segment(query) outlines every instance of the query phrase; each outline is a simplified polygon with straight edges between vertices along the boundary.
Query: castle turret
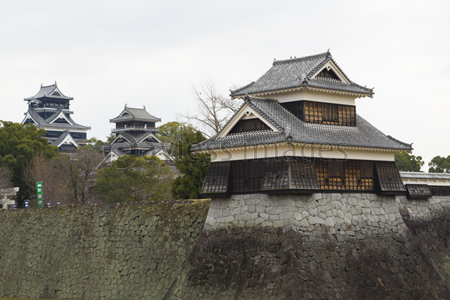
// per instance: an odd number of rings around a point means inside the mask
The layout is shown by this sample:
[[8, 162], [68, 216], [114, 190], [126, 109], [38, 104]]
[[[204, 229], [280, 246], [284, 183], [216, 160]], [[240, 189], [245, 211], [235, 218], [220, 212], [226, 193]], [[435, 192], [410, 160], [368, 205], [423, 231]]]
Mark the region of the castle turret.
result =
[[155, 122], [161, 122], [161, 119], [150, 114], [146, 111], [145, 107], [141, 109], [137, 108], [132, 108], [125, 106], [122, 112], [116, 117], [110, 120], [111, 123], [115, 123], [115, 128], [112, 129], [112, 133], [116, 135], [114, 139], [109, 145], [104, 146], [104, 150], [108, 161], [114, 160], [118, 157], [125, 155], [133, 155], [137, 157], [141, 157], [145, 155], [149, 156], [154, 155], [167, 162], [173, 162], [173, 158], [165, 151], [166, 145], [154, 135], [159, 131], [155, 126]]
[[87, 138], [87, 131], [91, 129], [90, 127], [81, 125], [75, 122], [71, 116], [73, 113], [70, 109], [70, 102], [73, 98], [64, 95], [59, 89], [56, 84], [46, 86], [42, 86], [36, 95], [24, 99], [28, 104], [28, 110], [25, 114], [22, 124], [32, 124], [39, 128], [45, 129], [48, 132], [43, 137], [47, 138], [50, 144], [58, 147], [63, 152], [70, 152], [75, 150], [78, 145], [83, 145]]

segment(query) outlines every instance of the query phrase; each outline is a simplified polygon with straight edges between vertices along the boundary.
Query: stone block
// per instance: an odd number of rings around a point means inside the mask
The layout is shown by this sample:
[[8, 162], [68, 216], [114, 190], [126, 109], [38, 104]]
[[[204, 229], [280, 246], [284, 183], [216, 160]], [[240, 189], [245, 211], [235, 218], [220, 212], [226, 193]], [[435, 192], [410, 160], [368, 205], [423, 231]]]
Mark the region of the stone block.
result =
[[334, 226], [336, 222], [335, 217], [327, 217], [329, 218], [325, 219], [324, 224], [331, 227], [335, 227]]
[[267, 220], [270, 216], [269, 214], [265, 213], [260, 213], [259, 215], [263, 220]]
[[306, 218], [308, 215], [309, 217], [309, 215], [308, 211], [303, 211], [301, 212], [302, 218]]
[[276, 228], [284, 227], [285, 225], [285, 220], [276, 220], [274, 221], [273, 222], [273, 226]]
[[365, 200], [364, 201], [364, 206], [369, 208], [372, 207], [371, 201], [367, 199]]
[[261, 226], [264, 227], [273, 227], [273, 223], [269, 221], [265, 221], [263, 222], [262, 222]]
[[222, 215], [222, 210], [220, 209], [211, 209], [210, 207], [208, 214], [208, 216], [215, 218], [223, 216]]
[[324, 224], [325, 221], [323, 221], [325, 220], [319, 217], [314, 217], [314, 222], [317, 224]]
[[302, 216], [301, 213], [297, 212], [295, 212], [294, 215], [295, 220], [299, 221], [302, 220]]
[[314, 216], [318, 215], [318, 211], [317, 208], [312, 208], [314, 209], [309, 209], [308, 211], [309, 215]]
[[226, 223], [233, 223], [234, 221], [234, 217], [232, 216], [228, 216], [227, 218], [226, 216], [223, 222]]
[[248, 212], [246, 212], [243, 216], [243, 220], [245, 221], [249, 221], [253, 219], [252, 216], [253, 215]]
[[344, 223], [344, 219], [339, 217], [335, 217], [335, 224], [343, 224]]
[[354, 206], [356, 206], [358, 204], [358, 200], [357, 199], [353, 197], [349, 197], [348, 200], [348, 204]]
[[304, 227], [308, 227], [310, 225], [309, 221], [305, 218], [303, 219], [299, 222], [300, 227], [301, 226]]
[[292, 218], [292, 213], [288, 211], [286, 212], [284, 212], [279, 215], [280, 220], [288, 219]]

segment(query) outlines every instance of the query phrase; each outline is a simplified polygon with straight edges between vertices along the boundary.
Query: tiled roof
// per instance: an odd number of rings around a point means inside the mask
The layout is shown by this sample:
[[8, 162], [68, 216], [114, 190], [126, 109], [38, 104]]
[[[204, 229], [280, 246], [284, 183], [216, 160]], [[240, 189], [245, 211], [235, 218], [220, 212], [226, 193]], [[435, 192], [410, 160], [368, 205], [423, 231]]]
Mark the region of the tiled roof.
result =
[[215, 136], [201, 143], [197, 144], [192, 147], [193, 151], [232, 148], [247, 146], [265, 145], [272, 144], [290, 142], [288, 141], [309, 144], [320, 144], [372, 148], [403, 150], [412, 150], [411, 145], [394, 139], [384, 134], [358, 115], [356, 121], [357, 126], [345, 126], [308, 123], [300, 120], [279, 104], [277, 100], [251, 97], [246, 97], [245, 101], [243, 105], [248, 105], [279, 130], [279, 132], [275, 132], [271, 130], [246, 132], [232, 134], [219, 138]]
[[[46, 98], [50, 98], [66, 100], [73, 100], [73, 97], [69, 97], [62, 94], [55, 83], [55, 84], [47, 86], [42, 86], [36, 95], [24, 99], [25, 101], [29, 101], [35, 99]], [[55, 90], [59, 92], [58, 93], [62, 96], [51, 95]]]
[[[145, 108], [139, 109], [140, 108], [135, 108], [125, 107], [123, 111], [117, 117], [110, 120], [110, 122], [115, 122], [122, 121], [139, 119], [140, 120], [144, 120], [152, 122], [159, 122], [162, 120], [148, 113]], [[126, 112], [130, 115], [120, 117], [125, 111]]]
[[60, 143], [70, 134], [68, 130], [65, 131], [59, 136], [57, 140], [54, 141], [50, 144], [53, 146], [59, 146]]
[[[231, 91], [231, 96], [235, 97], [249, 95], [255, 95], [267, 92], [303, 87], [310, 87], [354, 93], [370, 96], [373, 94], [373, 90], [359, 85], [351, 81], [339, 67], [332, 57], [330, 52], [326, 52], [321, 54], [310, 56], [278, 61], [274, 61], [272, 67], [262, 76], [258, 80], [238, 89]], [[333, 62], [350, 83], [345, 83], [335, 79], [320, 77], [312, 78], [320, 69], [326, 65], [329, 61]]]
[[422, 179], [441, 180], [450, 180], [450, 173], [433, 173], [413, 172], [409, 172], [401, 171], [400, 174], [402, 178], [407, 179]]
[[36, 109], [32, 107], [28, 109], [28, 112], [32, 118], [36, 123], [35, 125], [38, 127], [45, 128], [56, 128], [77, 129], [87, 130], [92, 129], [88, 126], [85, 126], [77, 123], [69, 116], [71, 115], [66, 115], [66, 118], [74, 125], [62, 123], [49, 123], [53, 121], [53, 120], [57, 118], [57, 117], [61, 111], [61, 109], [59, 109], [55, 112], [48, 118], [47, 119], [43, 119], [35, 110]]

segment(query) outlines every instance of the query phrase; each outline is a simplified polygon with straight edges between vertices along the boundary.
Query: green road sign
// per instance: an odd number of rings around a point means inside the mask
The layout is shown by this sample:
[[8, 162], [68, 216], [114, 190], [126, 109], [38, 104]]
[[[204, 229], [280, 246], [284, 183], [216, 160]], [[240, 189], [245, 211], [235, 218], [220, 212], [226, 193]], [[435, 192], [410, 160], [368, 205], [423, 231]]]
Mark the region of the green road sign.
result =
[[42, 207], [44, 206], [43, 195], [43, 184], [42, 182], [38, 182], [36, 183], [37, 193], [38, 207]]

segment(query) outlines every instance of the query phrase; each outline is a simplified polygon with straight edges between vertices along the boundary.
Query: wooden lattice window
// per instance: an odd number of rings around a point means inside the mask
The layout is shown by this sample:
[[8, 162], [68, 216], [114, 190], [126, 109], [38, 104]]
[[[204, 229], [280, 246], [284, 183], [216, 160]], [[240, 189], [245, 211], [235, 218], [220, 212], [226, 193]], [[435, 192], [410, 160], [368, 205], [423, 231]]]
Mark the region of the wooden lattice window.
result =
[[240, 120], [233, 128], [230, 132], [231, 133], [247, 132], [252, 131], [266, 130], [270, 129], [269, 126], [259, 119], [250, 119], [248, 120]]
[[[242, 160], [240, 161], [231, 161], [231, 169], [230, 192], [247, 192], [260, 191], [262, 186], [262, 176], [257, 177], [252, 175], [256, 175], [257, 170], [261, 170], [265, 167], [258, 164], [265, 164], [264, 160], [251, 161], [249, 160]], [[252, 167], [249, 165], [252, 164]]]
[[362, 161], [360, 162], [361, 166], [361, 173], [360, 178], [373, 178], [374, 176], [374, 165], [372, 161]]
[[330, 160], [329, 162], [328, 160], [329, 170], [329, 176], [332, 177], [344, 177], [344, 161], [338, 160]]
[[230, 161], [225, 162], [215, 162], [211, 163], [206, 177], [203, 185], [202, 194], [224, 194], [228, 192], [229, 179], [230, 171]]
[[380, 187], [380, 191], [384, 193], [391, 193], [393, 194], [402, 193], [406, 191], [399, 173], [397, 166], [395, 162], [386, 162], [376, 161], [375, 166], [378, 178], [379, 185]]
[[266, 164], [265, 161], [259, 160], [255, 160], [253, 161], [249, 161], [249, 177], [252, 178], [263, 177], [265, 172], [265, 168]]
[[301, 120], [304, 120], [304, 101], [291, 101], [293, 102], [288, 102], [280, 103], [280, 105], [290, 112], [296, 117]]
[[429, 186], [430, 191], [433, 196], [450, 196], [450, 186]]
[[338, 109], [338, 105], [334, 104], [330, 104], [324, 103], [323, 106], [323, 121], [338, 122], [339, 122]]
[[336, 75], [334, 71], [330, 69], [328, 71], [325, 67], [317, 76], [318, 77], [322, 77], [335, 79], [340, 81], [339, 77]]
[[375, 192], [375, 180], [374, 176], [370, 177], [370, 169], [372, 169], [372, 175], [373, 173], [373, 162], [365, 162], [357, 160], [331, 160], [331, 161], [316, 159], [314, 164], [317, 172], [317, 177], [321, 190], [329, 190], [364, 191], [371, 192]]
[[349, 126], [356, 126], [356, 110], [355, 106], [325, 103], [309, 101], [297, 101], [299, 102], [303, 102], [303, 109], [298, 108], [299, 104], [291, 104], [283, 103], [282, 106], [291, 111], [295, 115], [299, 117], [302, 120], [306, 122], [322, 124], [338, 125]]
[[408, 198], [415, 199], [424, 199], [432, 197], [432, 193], [429, 188], [427, 184], [408, 184], [406, 185], [405, 185], [407, 192], [407, 194]]

